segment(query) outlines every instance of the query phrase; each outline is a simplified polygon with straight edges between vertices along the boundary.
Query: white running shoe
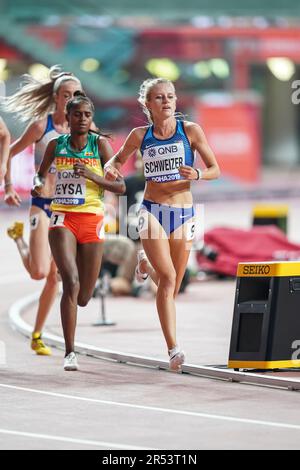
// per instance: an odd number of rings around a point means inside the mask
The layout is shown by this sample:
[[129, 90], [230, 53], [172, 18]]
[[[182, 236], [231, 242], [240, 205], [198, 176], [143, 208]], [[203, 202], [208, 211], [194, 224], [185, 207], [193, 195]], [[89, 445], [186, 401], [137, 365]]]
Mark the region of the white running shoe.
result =
[[169, 358], [170, 356], [169, 362], [169, 366], [170, 370], [175, 371], [180, 371], [182, 365], [185, 361], [185, 353], [176, 345], [175, 347], [170, 350], [169, 351]]
[[142, 283], [150, 276], [146, 273], [141, 273], [139, 266], [142, 261], [147, 260], [147, 258], [144, 250], [139, 250], [137, 254], [137, 257], [138, 263], [135, 270], [135, 276], [136, 280], [140, 283]]
[[65, 357], [64, 362], [64, 370], [67, 371], [77, 371], [79, 368], [77, 358], [75, 353], [73, 352], [71, 352]]

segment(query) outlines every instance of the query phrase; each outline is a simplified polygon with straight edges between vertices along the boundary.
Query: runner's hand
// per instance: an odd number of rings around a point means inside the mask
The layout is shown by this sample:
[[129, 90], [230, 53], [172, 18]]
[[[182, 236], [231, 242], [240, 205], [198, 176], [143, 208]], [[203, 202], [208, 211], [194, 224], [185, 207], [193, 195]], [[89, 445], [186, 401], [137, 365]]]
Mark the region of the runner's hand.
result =
[[43, 187], [38, 186], [34, 186], [31, 190], [31, 196], [34, 197], [39, 197], [41, 196], [42, 188]]
[[5, 188], [5, 194], [4, 201], [7, 205], [12, 206], [20, 206], [20, 205], [22, 201], [20, 197], [16, 191], [14, 189], [12, 185], [10, 185]]
[[106, 163], [104, 167], [104, 174], [106, 179], [111, 181], [115, 181], [119, 178], [123, 178], [123, 175], [114, 167], [110, 164]]
[[189, 166], [183, 166], [179, 167], [179, 172], [182, 177], [188, 180], [197, 180], [198, 178], [198, 172], [193, 168]]
[[86, 178], [87, 179], [91, 179], [92, 181], [94, 173], [86, 167], [86, 165], [79, 161], [78, 161], [74, 164], [73, 168], [74, 168], [75, 175]]

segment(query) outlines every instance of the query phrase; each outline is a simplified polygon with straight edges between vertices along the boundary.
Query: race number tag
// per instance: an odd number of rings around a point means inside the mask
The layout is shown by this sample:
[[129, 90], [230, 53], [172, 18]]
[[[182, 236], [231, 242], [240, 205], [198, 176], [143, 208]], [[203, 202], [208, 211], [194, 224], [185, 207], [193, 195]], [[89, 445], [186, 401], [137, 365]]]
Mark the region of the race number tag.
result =
[[82, 205], [85, 203], [86, 191], [86, 179], [77, 175], [74, 170], [57, 170], [57, 176], [56, 189], [53, 202], [55, 204], [74, 206]]
[[143, 150], [144, 173], [147, 180], [151, 180], [159, 183], [164, 182], [179, 180], [181, 179], [178, 169], [185, 163], [185, 151], [183, 142], [175, 142], [169, 145], [152, 146]]
[[138, 231], [141, 235], [141, 233], [148, 230], [148, 218], [149, 216], [148, 211], [144, 210], [146, 209], [141, 209], [138, 214]]
[[39, 222], [39, 214], [32, 214], [34, 215], [30, 216], [30, 230], [32, 231], [37, 229]]
[[186, 240], [189, 241], [193, 240], [195, 236], [195, 222], [187, 222], [186, 225]]
[[57, 227], [64, 227], [64, 224], [65, 214], [57, 213], [53, 212], [55, 213], [52, 213], [50, 221], [50, 228]]

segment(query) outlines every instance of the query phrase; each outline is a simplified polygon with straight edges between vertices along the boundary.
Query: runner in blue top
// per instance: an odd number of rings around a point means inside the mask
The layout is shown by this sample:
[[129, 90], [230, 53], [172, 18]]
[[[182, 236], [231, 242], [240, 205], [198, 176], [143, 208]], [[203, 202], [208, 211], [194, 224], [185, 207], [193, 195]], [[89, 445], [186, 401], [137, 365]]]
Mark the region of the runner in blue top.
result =
[[[142, 280], [150, 276], [158, 286], [156, 302], [163, 333], [167, 344], [171, 370], [179, 370], [185, 359], [185, 354], [177, 344], [176, 335], [176, 321], [175, 298], [178, 292], [186, 269], [195, 229], [193, 203], [190, 183], [194, 180], [211, 180], [219, 177], [220, 171], [215, 157], [201, 128], [195, 123], [176, 119], [176, 103], [177, 99], [174, 84], [168, 80], [160, 78], [146, 80], [141, 86], [139, 100], [151, 126], [134, 128], [119, 151], [105, 166], [106, 178], [113, 180], [120, 176], [120, 169], [127, 159], [139, 149], [142, 153], [146, 183], [144, 197], [139, 216], [139, 230], [144, 250], [138, 254], [137, 278]], [[193, 168], [195, 150], [199, 153], [206, 167], [203, 171]]]

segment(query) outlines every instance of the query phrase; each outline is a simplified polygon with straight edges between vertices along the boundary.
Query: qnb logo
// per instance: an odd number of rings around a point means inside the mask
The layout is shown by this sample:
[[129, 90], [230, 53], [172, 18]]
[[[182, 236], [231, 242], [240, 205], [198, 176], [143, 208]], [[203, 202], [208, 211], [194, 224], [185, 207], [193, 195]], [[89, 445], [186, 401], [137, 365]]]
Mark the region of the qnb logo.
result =
[[248, 265], [243, 267], [243, 274], [246, 275], [266, 275], [266, 276], [271, 273], [270, 272], [271, 269], [269, 265]]
[[292, 87], [295, 91], [293, 92], [291, 97], [292, 101], [293, 104], [298, 105], [300, 102], [300, 80], [296, 80], [292, 82]]
[[177, 145], [172, 145], [164, 147], [159, 147], [158, 150], [159, 155], [165, 155], [175, 153], [179, 150], [178, 149]]
[[6, 358], [6, 346], [4, 342], [2, 341], [0, 341], [0, 367], [3, 367], [7, 365]]
[[149, 157], [154, 157], [156, 156], [156, 152], [155, 148], [150, 148], [148, 153]]

